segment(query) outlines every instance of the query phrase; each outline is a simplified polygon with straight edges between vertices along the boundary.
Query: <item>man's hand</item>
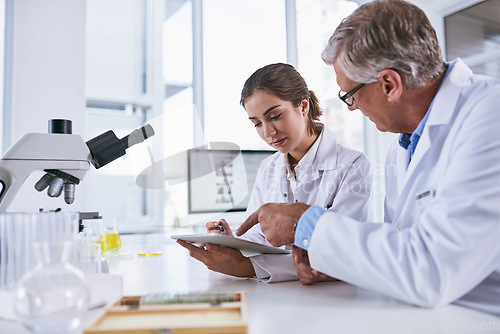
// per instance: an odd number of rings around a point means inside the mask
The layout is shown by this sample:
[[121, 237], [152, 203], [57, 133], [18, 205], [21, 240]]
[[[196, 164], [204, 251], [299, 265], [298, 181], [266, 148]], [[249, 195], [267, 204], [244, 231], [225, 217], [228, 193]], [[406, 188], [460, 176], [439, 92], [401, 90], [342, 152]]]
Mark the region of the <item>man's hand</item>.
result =
[[293, 226], [310, 206], [304, 203], [294, 203], [290, 204], [280, 203], [268, 203], [263, 205], [256, 211], [248, 217], [244, 223], [236, 230], [236, 235], [240, 236], [250, 229], [253, 226], [260, 223], [262, 231], [267, 239], [273, 246], [278, 247], [284, 245], [293, 244], [294, 240]]
[[308, 257], [308, 252], [300, 248], [293, 246], [292, 254], [299, 278], [301, 283], [305, 285], [313, 284], [318, 282], [331, 281], [336, 281], [337, 279], [331, 277], [318, 271], [311, 268]]

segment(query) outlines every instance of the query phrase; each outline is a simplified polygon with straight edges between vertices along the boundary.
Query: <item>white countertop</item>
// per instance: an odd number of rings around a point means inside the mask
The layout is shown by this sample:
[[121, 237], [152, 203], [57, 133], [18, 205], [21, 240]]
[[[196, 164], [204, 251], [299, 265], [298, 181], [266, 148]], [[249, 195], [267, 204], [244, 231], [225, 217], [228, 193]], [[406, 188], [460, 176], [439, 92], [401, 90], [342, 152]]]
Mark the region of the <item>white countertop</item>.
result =
[[[463, 333], [500, 332], [500, 318], [454, 305], [450, 305], [434, 309], [428, 309], [412, 306], [374, 292], [359, 288], [343, 282], [331, 282], [305, 286], [296, 281], [277, 283], [262, 283], [252, 279], [240, 279], [209, 271], [204, 265], [190, 257], [187, 250], [176, 244], [166, 236], [152, 235], [122, 236], [123, 252], [129, 252], [130, 256], [109, 260], [110, 273], [123, 276], [124, 296], [143, 295], [149, 292], [157, 292], [222, 291], [247, 291], [249, 334], [302, 333]], [[30, 333], [16, 323], [0, 320], [0, 333]], [[152, 256], [137, 256], [138, 251], [153, 251], [160, 248], [162, 255]]]

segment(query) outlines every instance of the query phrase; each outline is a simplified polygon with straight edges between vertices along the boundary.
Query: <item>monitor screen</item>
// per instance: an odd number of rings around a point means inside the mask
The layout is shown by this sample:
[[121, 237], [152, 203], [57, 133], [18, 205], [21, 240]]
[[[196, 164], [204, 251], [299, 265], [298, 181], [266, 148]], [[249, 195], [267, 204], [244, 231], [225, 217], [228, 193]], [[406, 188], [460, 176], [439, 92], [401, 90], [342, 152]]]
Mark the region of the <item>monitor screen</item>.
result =
[[236, 211], [242, 211], [246, 210], [261, 161], [266, 158], [275, 153], [275, 151], [261, 150], [215, 150], [194, 148], [188, 151], [188, 209], [190, 214], [197, 213]]

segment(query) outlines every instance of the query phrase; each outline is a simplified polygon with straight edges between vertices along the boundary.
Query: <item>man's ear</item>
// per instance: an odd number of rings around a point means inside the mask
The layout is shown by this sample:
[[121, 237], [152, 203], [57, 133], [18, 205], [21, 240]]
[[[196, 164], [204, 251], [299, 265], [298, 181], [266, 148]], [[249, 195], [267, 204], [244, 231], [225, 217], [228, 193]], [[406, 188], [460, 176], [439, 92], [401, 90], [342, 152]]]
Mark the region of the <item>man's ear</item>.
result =
[[403, 86], [402, 79], [398, 72], [394, 70], [390, 69], [386, 69], [381, 72], [379, 77], [381, 81], [382, 85], [382, 90], [386, 97], [389, 102], [394, 102], [398, 100], [403, 92]]
[[309, 111], [309, 99], [303, 99], [300, 104], [301, 112], [303, 116], [307, 116], [307, 115]]

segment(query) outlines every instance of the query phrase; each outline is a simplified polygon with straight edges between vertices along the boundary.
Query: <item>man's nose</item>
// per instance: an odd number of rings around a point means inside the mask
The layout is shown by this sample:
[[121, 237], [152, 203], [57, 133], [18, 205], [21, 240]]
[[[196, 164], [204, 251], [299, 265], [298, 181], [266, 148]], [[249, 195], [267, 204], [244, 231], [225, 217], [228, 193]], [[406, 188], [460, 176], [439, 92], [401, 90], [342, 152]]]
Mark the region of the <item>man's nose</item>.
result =
[[350, 111], [354, 111], [354, 110], [358, 109], [358, 108], [357, 104], [355, 100], [353, 100], [353, 102], [351, 106], [348, 106], [348, 108]]

